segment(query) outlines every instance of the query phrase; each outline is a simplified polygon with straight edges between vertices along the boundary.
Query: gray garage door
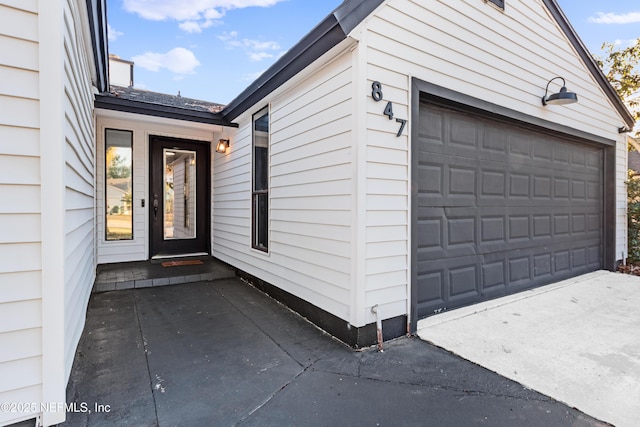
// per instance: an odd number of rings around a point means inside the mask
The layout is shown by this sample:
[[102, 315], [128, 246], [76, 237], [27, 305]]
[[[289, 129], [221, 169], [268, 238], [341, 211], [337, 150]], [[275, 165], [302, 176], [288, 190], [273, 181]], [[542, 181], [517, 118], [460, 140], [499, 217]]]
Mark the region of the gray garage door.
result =
[[418, 150], [414, 155], [418, 157], [418, 194], [414, 199], [417, 216], [413, 250], [417, 252], [415, 305], [418, 319], [439, 312], [560, 280], [599, 269], [602, 265], [603, 195], [603, 149], [566, 140], [512, 124], [421, 102], [420, 111]]

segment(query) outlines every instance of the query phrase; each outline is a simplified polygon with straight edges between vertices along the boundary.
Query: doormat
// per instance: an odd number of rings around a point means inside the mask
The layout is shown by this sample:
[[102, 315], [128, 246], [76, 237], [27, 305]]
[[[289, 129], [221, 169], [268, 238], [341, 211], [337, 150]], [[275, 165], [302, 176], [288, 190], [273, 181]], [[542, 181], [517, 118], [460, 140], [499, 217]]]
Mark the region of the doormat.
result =
[[179, 261], [166, 261], [161, 263], [162, 267], [187, 266], [196, 265], [202, 265], [204, 262], [201, 260], [181, 260]]

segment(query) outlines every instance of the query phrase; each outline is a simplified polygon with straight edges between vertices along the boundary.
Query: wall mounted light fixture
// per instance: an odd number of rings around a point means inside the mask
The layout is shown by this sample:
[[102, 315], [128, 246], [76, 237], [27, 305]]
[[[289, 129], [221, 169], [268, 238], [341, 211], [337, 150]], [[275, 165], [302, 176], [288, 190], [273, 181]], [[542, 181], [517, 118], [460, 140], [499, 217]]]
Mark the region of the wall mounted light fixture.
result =
[[[578, 102], [578, 98], [577, 94], [573, 92], [569, 92], [566, 87], [566, 83], [564, 78], [560, 77], [555, 77], [548, 82], [546, 87], [545, 94], [542, 98], [542, 106], [551, 105], [563, 105], [572, 104]], [[556, 79], [562, 80], [562, 86], [559, 92], [548, 95], [549, 85]]]
[[226, 153], [228, 148], [229, 148], [230, 143], [229, 139], [220, 139], [216, 147], [216, 152], [221, 153]]

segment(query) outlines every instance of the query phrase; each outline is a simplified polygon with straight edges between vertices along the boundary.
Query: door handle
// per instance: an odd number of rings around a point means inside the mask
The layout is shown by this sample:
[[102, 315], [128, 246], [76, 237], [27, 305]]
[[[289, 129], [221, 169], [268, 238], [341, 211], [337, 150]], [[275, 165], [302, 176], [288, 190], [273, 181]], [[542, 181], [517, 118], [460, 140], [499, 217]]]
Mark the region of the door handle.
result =
[[156, 193], [154, 196], [153, 206], [154, 214], [154, 219], [157, 219], [158, 209], [159, 206], [158, 197]]

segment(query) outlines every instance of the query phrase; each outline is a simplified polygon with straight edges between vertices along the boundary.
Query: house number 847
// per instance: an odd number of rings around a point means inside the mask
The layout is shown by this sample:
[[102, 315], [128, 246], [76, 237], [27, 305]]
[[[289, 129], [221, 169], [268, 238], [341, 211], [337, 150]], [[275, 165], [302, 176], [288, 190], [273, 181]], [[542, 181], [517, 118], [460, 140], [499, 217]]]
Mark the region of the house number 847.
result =
[[[375, 80], [372, 84], [372, 97], [374, 101], [379, 102], [383, 100], [382, 84]], [[392, 101], [388, 101], [384, 110], [383, 114], [387, 116], [391, 121], [394, 117]], [[400, 128], [396, 136], [399, 137], [401, 136], [407, 124], [408, 120], [396, 118], [396, 122], [400, 123]]]

